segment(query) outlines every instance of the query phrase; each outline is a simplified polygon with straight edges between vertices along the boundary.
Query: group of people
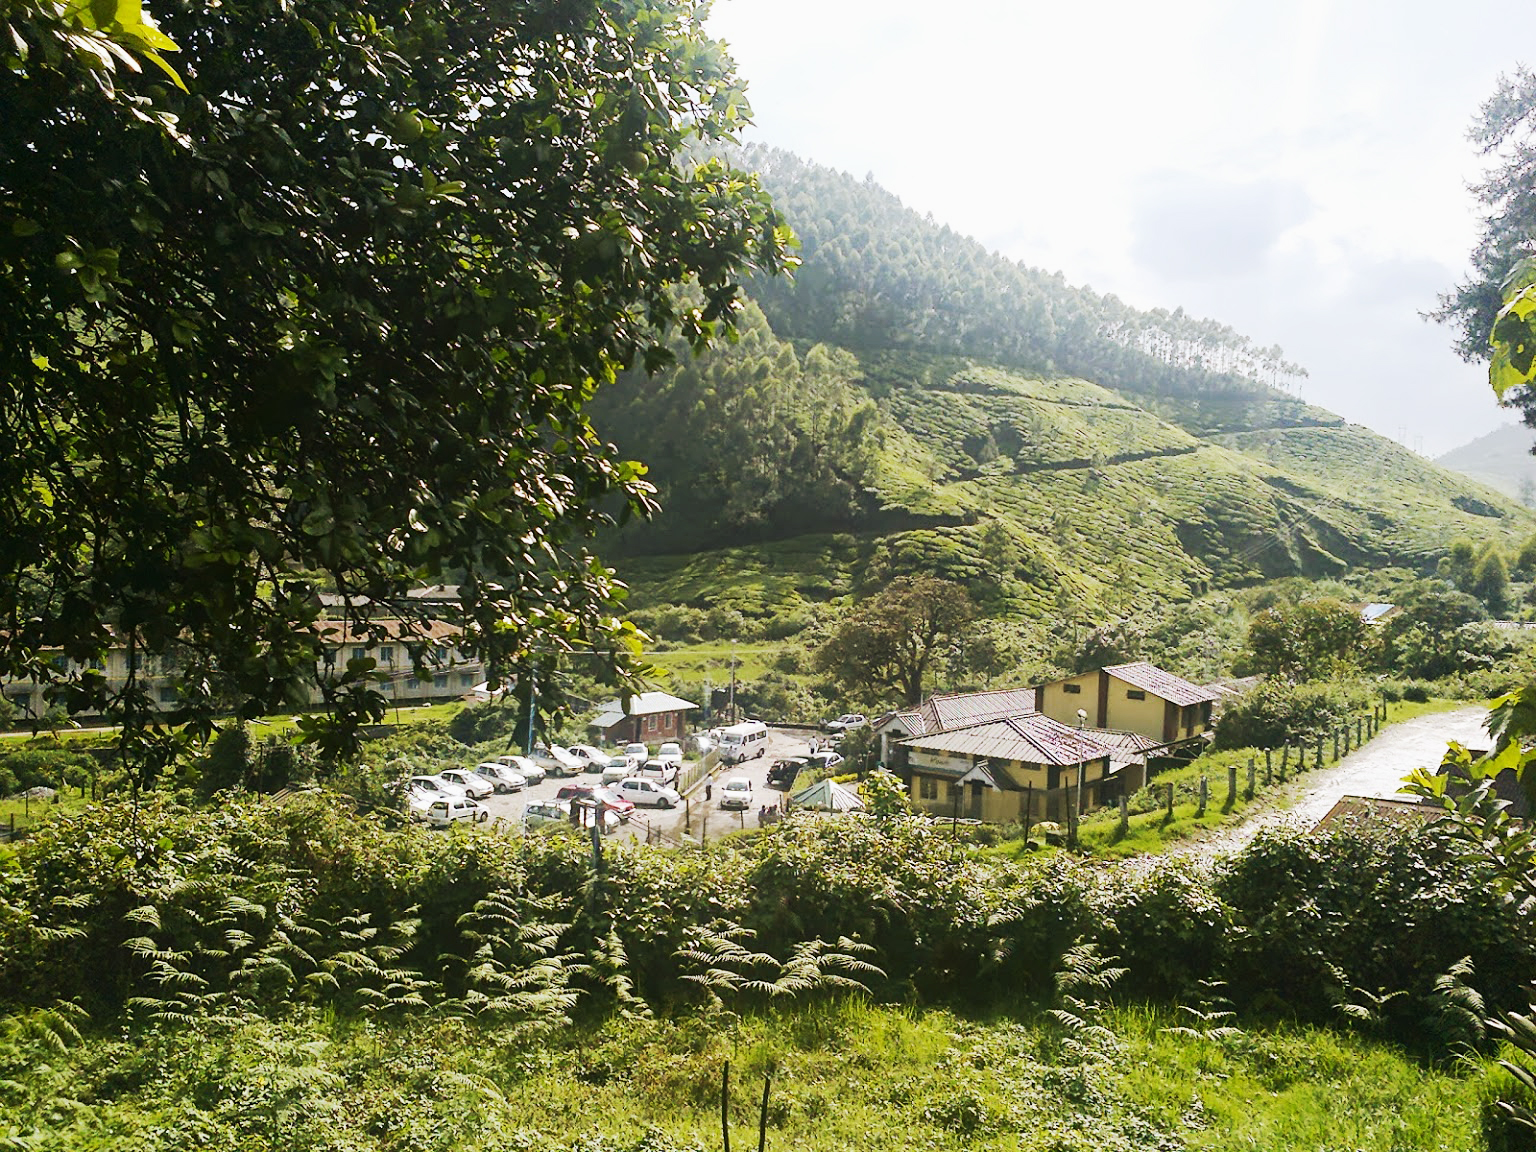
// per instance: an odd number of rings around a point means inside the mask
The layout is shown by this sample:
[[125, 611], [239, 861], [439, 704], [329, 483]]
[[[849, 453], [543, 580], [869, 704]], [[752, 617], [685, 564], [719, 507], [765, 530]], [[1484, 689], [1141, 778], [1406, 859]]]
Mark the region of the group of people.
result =
[[758, 820], [759, 826], [765, 826], [776, 822], [782, 819], [784, 814], [777, 805], [765, 805], [760, 806], [758, 813]]

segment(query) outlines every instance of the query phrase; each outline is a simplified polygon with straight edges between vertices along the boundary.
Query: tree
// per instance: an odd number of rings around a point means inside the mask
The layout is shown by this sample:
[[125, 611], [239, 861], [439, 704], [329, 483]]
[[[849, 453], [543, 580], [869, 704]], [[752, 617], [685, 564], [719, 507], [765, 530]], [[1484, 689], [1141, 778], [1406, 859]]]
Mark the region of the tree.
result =
[[1443, 584], [1439, 589], [1431, 588], [1410, 593], [1401, 612], [1389, 619], [1383, 627], [1381, 658], [1385, 667], [1402, 675], [1433, 679], [1488, 663], [1491, 648], [1499, 643], [1497, 638], [1483, 633], [1476, 626], [1488, 617], [1483, 605], [1472, 595], [1443, 589]]
[[1503, 555], [1497, 548], [1489, 548], [1478, 562], [1470, 591], [1481, 601], [1491, 615], [1502, 616], [1509, 608], [1509, 574]]
[[893, 693], [906, 705], [921, 703], [926, 675], [942, 648], [974, 618], [975, 608], [963, 585], [925, 575], [897, 577], [876, 595], [860, 603], [817, 652], [816, 668], [851, 688], [880, 694]]
[[1302, 681], [1331, 678], [1341, 672], [1358, 667], [1365, 659], [1367, 628], [1356, 609], [1337, 600], [1325, 598], [1288, 605], [1278, 604], [1258, 614], [1250, 623], [1244, 661], [1252, 672]]
[[[546, 0], [512, 7], [475, 0], [264, 0], [215, 6], [170, 0], [159, 14], [189, 91], [140, 79], [103, 100], [96, 72], [65, 52], [0, 76], [0, 524], [0, 677], [36, 678], [71, 709], [102, 711], [124, 723], [125, 743], [149, 767], [176, 753], [168, 723], [205, 737], [221, 708], [246, 716], [301, 703], [317, 683], [332, 718], [310, 722], [308, 734], [332, 755], [350, 751], [357, 722], [383, 714], [367, 660], [322, 678], [326, 631], [317, 592], [339, 591], [352, 625], [366, 634], [379, 616], [400, 616], [418, 669], [430, 658], [424, 609], [403, 594], [423, 579], [459, 584], [456, 644], [485, 658], [494, 681], [584, 649], [621, 679], [637, 664], [640, 637], [616, 612], [620, 588], [584, 542], [605, 521], [654, 507], [644, 475], [595, 434], [583, 411], [594, 391], [636, 362], [663, 367], [673, 333], [697, 352], [732, 322], [743, 272], [782, 268], [790, 236], [754, 179], [716, 160], [692, 162], [689, 143], [727, 137], [747, 110], [726, 55], [701, 35], [698, 0]], [[90, 667], [115, 642], [142, 656], [175, 651], [181, 704], [159, 717], [142, 676], [115, 692]]]

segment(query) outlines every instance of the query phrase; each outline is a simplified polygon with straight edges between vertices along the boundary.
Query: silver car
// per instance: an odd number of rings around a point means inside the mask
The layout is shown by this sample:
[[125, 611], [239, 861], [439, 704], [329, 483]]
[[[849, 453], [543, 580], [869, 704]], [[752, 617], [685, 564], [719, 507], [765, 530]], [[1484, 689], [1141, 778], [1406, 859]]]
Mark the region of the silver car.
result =
[[478, 764], [475, 769], [475, 774], [483, 777], [491, 783], [495, 792], [502, 793], [521, 791], [526, 787], [528, 782], [525, 776], [513, 768], [497, 762], [490, 761]]

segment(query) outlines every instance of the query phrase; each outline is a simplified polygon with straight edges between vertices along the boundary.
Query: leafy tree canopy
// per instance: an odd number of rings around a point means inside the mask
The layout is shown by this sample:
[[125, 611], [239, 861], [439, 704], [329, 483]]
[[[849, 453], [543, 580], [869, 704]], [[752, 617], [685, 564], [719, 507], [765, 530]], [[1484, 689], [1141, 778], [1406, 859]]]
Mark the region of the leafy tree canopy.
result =
[[1284, 677], [1294, 681], [1327, 679], [1363, 663], [1368, 632], [1358, 610], [1331, 597], [1291, 604], [1276, 604], [1255, 616], [1249, 627], [1244, 663], [1250, 672]]
[[974, 604], [963, 585], [921, 574], [896, 578], [880, 592], [857, 606], [817, 653], [817, 668], [849, 687], [876, 695], [893, 694], [908, 706], [921, 703], [926, 676], [948, 643], [955, 640], [975, 616]]
[[[316, 591], [327, 585], [347, 596], [355, 625], [374, 613], [411, 616], [403, 592], [425, 578], [461, 583], [463, 647], [484, 654], [495, 677], [569, 649], [597, 650], [613, 672], [633, 666], [637, 637], [614, 615], [615, 581], [581, 543], [609, 509], [648, 509], [650, 486], [594, 433], [582, 409], [597, 388], [637, 361], [663, 366], [672, 332], [698, 350], [732, 320], [743, 271], [781, 268], [790, 236], [755, 181], [718, 161], [686, 161], [687, 144], [727, 136], [747, 112], [727, 56], [701, 33], [697, 0], [542, 0], [509, 8], [476, 0], [263, 0], [218, 6], [171, 0], [156, 9], [188, 91], [140, 76], [125, 99], [102, 99], [99, 71], [75, 52], [35, 53], [0, 76], [0, 541], [0, 676], [41, 679], [57, 699], [124, 719], [146, 762], [171, 753], [141, 677], [117, 692], [89, 667], [115, 640], [137, 653], [177, 651], [182, 705], [164, 717], [205, 735], [220, 708], [249, 715], [306, 700], [326, 643]], [[319, 684], [336, 721], [311, 727], [327, 752], [347, 752], [352, 724], [383, 711], [365, 662]]]

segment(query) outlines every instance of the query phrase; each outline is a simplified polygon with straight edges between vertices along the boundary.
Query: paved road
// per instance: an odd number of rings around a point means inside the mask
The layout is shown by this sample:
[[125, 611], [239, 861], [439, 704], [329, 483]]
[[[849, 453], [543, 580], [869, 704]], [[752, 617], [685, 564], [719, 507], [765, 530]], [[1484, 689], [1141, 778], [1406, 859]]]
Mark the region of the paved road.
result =
[[1473, 748], [1486, 747], [1488, 737], [1483, 725], [1488, 713], [1484, 707], [1468, 707], [1446, 712], [1428, 714], [1387, 727], [1376, 738], [1331, 767], [1293, 781], [1277, 793], [1274, 801], [1242, 824], [1190, 845], [1187, 851], [1203, 855], [1217, 855], [1241, 849], [1262, 829], [1286, 823], [1311, 828], [1343, 796], [1391, 797], [1397, 792], [1402, 778], [1418, 767], [1438, 765], [1448, 742], [1455, 740]]

